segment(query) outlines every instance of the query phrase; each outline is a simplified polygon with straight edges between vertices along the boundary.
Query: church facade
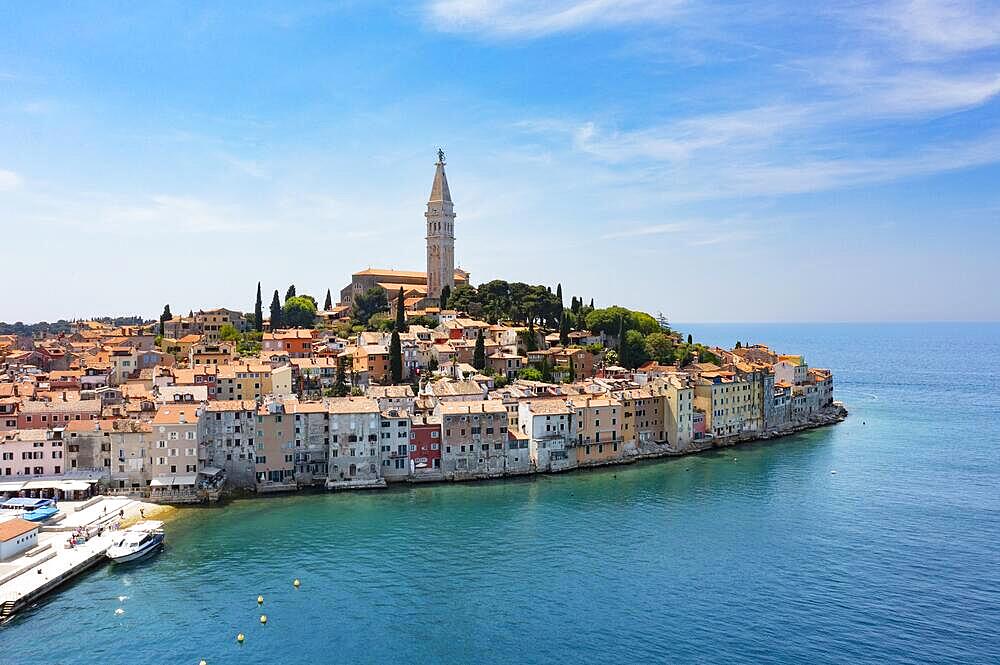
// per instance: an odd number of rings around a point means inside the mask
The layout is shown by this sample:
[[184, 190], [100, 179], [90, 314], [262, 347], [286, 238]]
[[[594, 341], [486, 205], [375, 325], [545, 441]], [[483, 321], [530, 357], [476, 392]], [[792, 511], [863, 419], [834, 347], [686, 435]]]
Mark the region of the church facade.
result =
[[351, 282], [340, 291], [340, 303], [350, 307], [355, 297], [374, 287], [384, 289], [391, 303], [402, 287], [407, 309], [420, 309], [436, 304], [445, 285], [454, 290], [456, 285], [469, 284], [470, 273], [454, 267], [454, 232], [455, 212], [445, 171], [444, 152], [439, 150], [432, 187], [425, 214], [426, 226], [426, 252], [427, 264], [425, 272], [405, 271], [371, 268], [354, 273]]

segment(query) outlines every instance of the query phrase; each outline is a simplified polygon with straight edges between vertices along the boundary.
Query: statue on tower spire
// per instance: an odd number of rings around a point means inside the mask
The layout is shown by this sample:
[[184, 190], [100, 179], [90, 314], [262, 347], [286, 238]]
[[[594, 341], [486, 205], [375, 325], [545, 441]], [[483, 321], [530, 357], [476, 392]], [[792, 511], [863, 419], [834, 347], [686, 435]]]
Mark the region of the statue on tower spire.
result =
[[443, 149], [439, 148], [437, 151], [438, 159], [438, 164], [444, 164], [445, 162], [445, 155]]

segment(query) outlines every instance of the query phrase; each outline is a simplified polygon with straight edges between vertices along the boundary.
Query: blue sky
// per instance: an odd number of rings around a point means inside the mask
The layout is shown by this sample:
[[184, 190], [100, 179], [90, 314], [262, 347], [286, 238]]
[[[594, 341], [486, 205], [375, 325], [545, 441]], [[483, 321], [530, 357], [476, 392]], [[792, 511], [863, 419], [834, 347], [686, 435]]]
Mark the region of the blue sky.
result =
[[341, 289], [353, 271], [369, 266], [423, 269], [423, 211], [438, 145], [445, 147], [457, 216], [457, 258], [476, 283], [494, 278], [563, 285], [565, 293], [667, 314], [677, 321], [997, 320], [1000, 309], [1000, 7], [991, 2], [792, 3], [620, 0], [345, 2], [183, 3], [17, 3], [6, 6], [0, 26], [0, 222], [7, 287], [0, 298], [0, 320], [36, 320], [110, 313], [156, 315], [167, 301], [175, 312], [220, 305], [249, 309], [258, 279], [268, 291], [295, 283], [300, 293]]

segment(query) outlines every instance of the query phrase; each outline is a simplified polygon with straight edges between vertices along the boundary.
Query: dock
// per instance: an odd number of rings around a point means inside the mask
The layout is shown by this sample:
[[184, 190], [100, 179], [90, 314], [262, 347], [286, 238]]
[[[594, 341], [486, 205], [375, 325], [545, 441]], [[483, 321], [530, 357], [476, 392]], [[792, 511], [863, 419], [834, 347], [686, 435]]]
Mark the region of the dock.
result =
[[[65, 501], [60, 506], [63, 510], [61, 519], [42, 525], [39, 533], [37, 546], [9, 560], [0, 562], [0, 622], [35, 603], [51, 591], [95, 566], [107, 562], [106, 552], [111, 545], [117, 532], [110, 529], [111, 525], [121, 519], [123, 512], [126, 519], [132, 519], [144, 504], [123, 498], [104, 498], [72, 506]], [[84, 543], [71, 548], [66, 545], [76, 529], [85, 529], [95, 534], [101, 528], [102, 534], [90, 538]]]

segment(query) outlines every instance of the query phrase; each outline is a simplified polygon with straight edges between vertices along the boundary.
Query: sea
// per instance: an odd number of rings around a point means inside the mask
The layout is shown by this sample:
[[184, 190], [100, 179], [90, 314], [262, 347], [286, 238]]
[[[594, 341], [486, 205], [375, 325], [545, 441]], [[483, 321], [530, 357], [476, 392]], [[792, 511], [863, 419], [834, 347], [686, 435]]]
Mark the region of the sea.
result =
[[835, 395], [851, 412], [845, 423], [779, 440], [614, 468], [507, 481], [408, 487], [375, 492], [295, 495], [236, 501], [218, 508], [182, 509], [167, 525], [167, 547], [153, 559], [131, 566], [105, 566], [90, 572], [0, 627], [0, 663], [353, 663], [1000, 663], [1000, 324], [688, 324], [675, 327], [709, 344], [766, 343], [778, 351], [802, 353], [810, 365], [835, 371]]

